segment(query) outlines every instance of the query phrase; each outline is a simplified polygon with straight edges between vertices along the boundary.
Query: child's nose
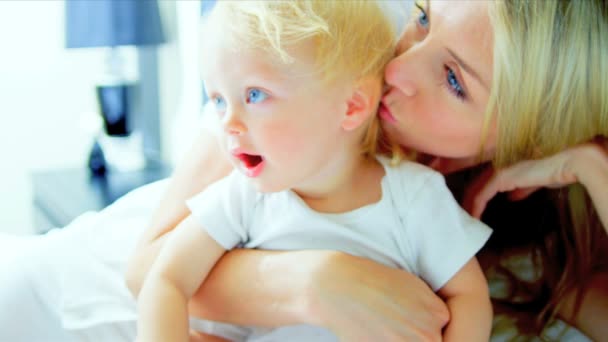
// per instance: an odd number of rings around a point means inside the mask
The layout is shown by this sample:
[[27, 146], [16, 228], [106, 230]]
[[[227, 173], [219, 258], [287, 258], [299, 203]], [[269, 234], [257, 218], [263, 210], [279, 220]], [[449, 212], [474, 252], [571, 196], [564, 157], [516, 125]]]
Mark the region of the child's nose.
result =
[[243, 121], [237, 113], [233, 111], [229, 111], [224, 117], [223, 123], [225, 132], [231, 135], [241, 135], [247, 132], [247, 128]]

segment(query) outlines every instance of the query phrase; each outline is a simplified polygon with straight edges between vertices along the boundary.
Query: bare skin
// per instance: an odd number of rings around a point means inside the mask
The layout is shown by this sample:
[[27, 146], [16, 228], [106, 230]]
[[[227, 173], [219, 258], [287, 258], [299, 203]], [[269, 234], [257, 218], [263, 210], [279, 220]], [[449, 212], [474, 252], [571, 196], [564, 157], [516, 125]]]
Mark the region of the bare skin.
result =
[[608, 284], [608, 273], [598, 273], [593, 277], [585, 294], [581, 308], [577, 315], [573, 316], [573, 311], [575, 300], [575, 294], [569, 295], [563, 306], [559, 311], [559, 316], [571, 324], [577, 327], [594, 341], [604, 341], [608, 333], [608, 328], [605, 323], [606, 317], [608, 317], [608, 296], [607, 292]]

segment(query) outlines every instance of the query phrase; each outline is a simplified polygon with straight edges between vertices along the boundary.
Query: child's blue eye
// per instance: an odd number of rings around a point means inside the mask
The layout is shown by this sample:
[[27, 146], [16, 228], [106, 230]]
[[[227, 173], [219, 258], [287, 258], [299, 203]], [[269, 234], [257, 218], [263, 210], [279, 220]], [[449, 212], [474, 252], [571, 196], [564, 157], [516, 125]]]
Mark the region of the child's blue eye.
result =
[[217, 111], [222, 111], [226, 109], [226, 104], [225, 100], [221, 97], [220, 96], [216, 96], [211, 99]]
[[248, 89], [247, 98], [247, 103], [253, 103], [251, 104], [259, 103], [263, 101], [268, 98], [269, 95], [265, 92], [259, 89], [254, 88], [249, 90]]

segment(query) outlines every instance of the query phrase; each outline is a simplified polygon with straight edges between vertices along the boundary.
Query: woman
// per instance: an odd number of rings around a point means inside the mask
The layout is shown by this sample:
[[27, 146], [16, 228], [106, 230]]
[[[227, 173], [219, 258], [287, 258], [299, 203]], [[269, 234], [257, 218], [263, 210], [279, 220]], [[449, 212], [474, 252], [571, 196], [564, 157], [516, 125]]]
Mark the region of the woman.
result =
[[[531, 213], [538, 218], [565, 216], [563, 223], [553, 225], [545, 221], [539, 231], [496, 228], [496, 238], [506, 237], [520, 248], [535, 243], [546, 274], [539, 287], [554, 295], [549, 298], [534, 288], [535, 282], [523, 283], [538, 300], [522, 302], [518, 292], [503, 297], [507, 311], [513, 308], [510, 302], [532, 303], [528, 310], [559, 315], [594, 339], [607, 335], [597, 321], [608, 316], [606, 273], [600, 273], [605, 234], [608, 206], [605, 189], [608, 182], [608, 157], [597, 136], [608, 136], [607, 100], [608, 48], [599, 38], [608, 36], [608, 10], [601, 0], [572, 3], [543, 1], [465, 2], [424, 2], [402, 38], [398, 55], [385, 71], [388, 87], [381, 112], [386, 130], [400, 139], [402, 146], [441, 158], [428, 158], [434, 167], [446, 172], [478, 165], [480, 160], [493, 160], [500, 170], [493, 174], [485, 171], [471, 184], [459, 183], [456, 188], [465, 188], [465, 205], [478, 215], [495, 192], [518, 189], [511, 197], [524, 197], [532, 188], [549, 186], [561, 188], [578, 181], [579, 185], [568, 186], [569, 197], [582, 193], [586, 199], [565, 211], [550, 212], [553, 204], [541, 203], [545, 211]], [[276, 253], [261, 251], [235, 251], [226, 255], [211, 274], [208, 282], [191, 306], [192, 312], [206, 318], [240, 324], [277, 325], [302, 322], [325, 325], [343, 337], [391, 340], [419, 337], [437, 340], [449, 314], [441, 302], [420, 280], [405, 272], [389, 269], [355, 257], [327, 251]], [[105, 286], [98, 282], [118, 282], [115, 270], [122, 270], [124, 251], [130, 250], [127, 234], [138, 235], [137, 229], [108, 231], [106, 244], [122, 242], [121, 252], [110, 258], [107, 250], [81, 251], [64, 250], [65, 241], [80, 241], [94, 228], [74, 228], [39, 241], [26, 266], [37, 268], [19, 274], [24, 265], [12, 265], [18, 270], [0, 275], [4, 289], [31, 292], [31, 296], [6, 296], [0, 288], [0, 305], [14, 307], [11, 317], [29, 305], [42, 305], [42, 310], [52, 309], [53, 303], [61, 304], [62, 314], [42, 312], [38, 319], [27, 311], [31, 323], [21, 330], [33, 332], [60, 324], [81, 334], [99, 337], [103, 333], [134, 335], [128, 326], [133, 305], [115, 283]], [[201, 136], [188, 158], [176, 172], [164, 198], [139, 243], [129, 265], [128, 284], [136, 289], [167, 234], [187, 212], [183, 200], [229, 172], [209, 136]], [[50, 274], [55, 260], [47, 257], [61, 251], [61, 262], [71, 261], [69, 271], [76, 269], [73, 254], [85, 265], [100, 265], [95, 278], [79, 272], [83, 285]], [[88, 227], [116, 224], [116, 217], [130, 218], [133, 227], [143, 223], [127, 212], [131, 207], [118, 203], [96, 217], [80, 218]], [[74, 291], [83, 291], [81, 297], [90, 299], [94, 287], [112, 288], [111, 298], [96, 296], [104, 315], [87, 312], [88, 303], [70, 301]], [[502, 271], [505, 246], [488, 245], [488, 271]], [[150, 188], [122, 200], [150, 203]], [[516, 217], [509, 207], [490, 205], [486, 214], [501, 213]], [[42, 285], [35, 281], [44, 275], [57, 282]], [[587, 287], [577, 280], [588, 274]], [[74, 334], [63, 333], [61, 340], [69, 340]], [[14, 335], [12, 341], [33, 340]]]

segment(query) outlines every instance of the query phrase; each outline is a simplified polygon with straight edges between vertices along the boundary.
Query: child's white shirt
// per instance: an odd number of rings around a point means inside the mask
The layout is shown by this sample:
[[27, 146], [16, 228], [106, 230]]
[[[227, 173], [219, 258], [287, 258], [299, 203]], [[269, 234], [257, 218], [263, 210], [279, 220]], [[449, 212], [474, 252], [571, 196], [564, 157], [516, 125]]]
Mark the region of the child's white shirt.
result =
[[213, 239], [228, 250], [237, 247], [271, 250], [336, 250], [367, 258], [388, 266], [406, 270], [422, 278], [434, 291], [438, 290], [468, 262], [485, 243], [492, 231], [484, 224], [468, 215], [455, 200], [446, 185], [443, 176], [430, 168], [413, 162], [402, 162], [399, 166], [391, 167], [387, 158], [377, 158], [384, 167], [386, 173], [381, 182], [382, 198], [377, 202], [342, 214], [326, 214], [313, 211], [292, 190], [273, 193], [258, 193], [245, 176], [236, 171], [224, 179], [210, 186], [187, 202], [192, 214]]

